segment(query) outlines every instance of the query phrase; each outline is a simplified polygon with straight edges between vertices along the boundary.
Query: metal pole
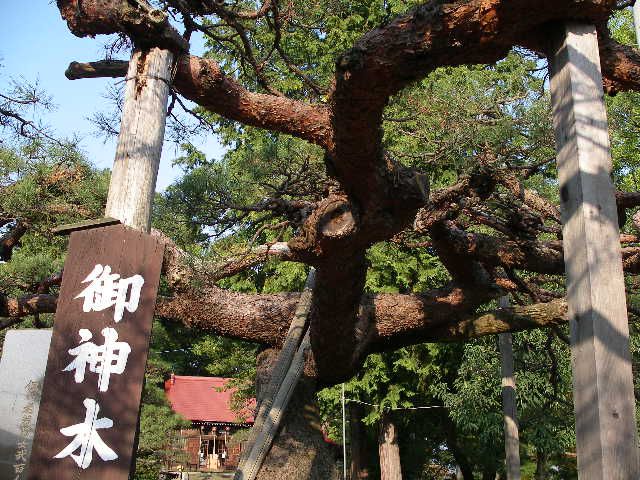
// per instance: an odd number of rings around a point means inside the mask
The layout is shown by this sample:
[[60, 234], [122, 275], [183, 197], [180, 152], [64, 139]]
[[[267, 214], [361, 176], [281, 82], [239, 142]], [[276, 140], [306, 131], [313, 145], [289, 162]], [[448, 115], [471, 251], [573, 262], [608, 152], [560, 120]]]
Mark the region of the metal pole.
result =
[[[506, 465], [507, 480], [520, 480], [519, 432], [518, 432], [514, 368], [512, 333], [505, 333], [499, 334], [499, 346], [501, 355], [502, 387], [504, 422]], [[504, 296], [500, 298], [499, 304], [500, 308], [504, 308], [509, 307], [509, 296]]]
[[345, 401], [345, 388], [343, 382], [342, 387], [342, 429], [343, 451], [343, 479], [346, 480], [347, 478], [347, 466], [346, 443], [346, 424]]

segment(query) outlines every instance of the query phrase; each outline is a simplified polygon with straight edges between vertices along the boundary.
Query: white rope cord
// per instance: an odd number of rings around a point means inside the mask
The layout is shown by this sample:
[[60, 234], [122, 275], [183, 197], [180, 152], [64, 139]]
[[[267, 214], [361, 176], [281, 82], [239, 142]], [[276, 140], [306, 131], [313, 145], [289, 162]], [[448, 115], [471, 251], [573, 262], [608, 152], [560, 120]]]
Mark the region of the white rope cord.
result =
[[[389, 410], [395, 411], [400, 410], [413, 410], [428, 409], [445, 408], [449, 408], [442, 405], [434, 405], [432, 406], [428, 406], [406, 407], [400, 407], [390, 408]], [[366, 402], [355, 399], [345, 398], [345, 402], [350, 402], [362, 404], [373, 407], [380, 407], [380, 405]]]

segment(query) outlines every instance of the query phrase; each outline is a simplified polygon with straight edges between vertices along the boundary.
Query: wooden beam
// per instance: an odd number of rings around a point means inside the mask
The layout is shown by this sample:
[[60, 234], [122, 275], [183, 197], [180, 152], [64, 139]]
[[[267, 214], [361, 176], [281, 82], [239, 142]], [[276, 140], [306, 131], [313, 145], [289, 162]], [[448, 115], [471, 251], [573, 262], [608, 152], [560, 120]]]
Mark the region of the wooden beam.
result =
[[[134, 476], [139, 426], [139, 408], [153, 314], [164, 249], [164, 245], [149, 234], [151, 210], [164, 135], [167, 104], [174, 54], [168, 51], [154, 48], [146, 51], [136, 50], [130, 60], [119, 138], [104, 219], [59, 227], [58, 233], [74, 232], [71, 236], [45, 378], [43, 398], [28, 476], [30, 480], [46, 478], [126, 479]], [[113, 342], [120, 337], [118, 354], [120, 369], [113, 380], [101, 370], [97, 384], [84, 381], [85, 363], [82, 364], [82, 380], [77, 373], [73, 384], [66, 373], [71, 365], [80, 365], [81, 355], [69, 365], [69, 357], [75, 349], [97, 347], [92, 343], [81, 343], [96, 337], [96, 328]], [[83, 423], [72, 426], [84, 406], [86, 418], [102, 422], [101, 430], [115, 429], [102, 433], [105, 444], [98, 456], [104, 463], [92, 462], [93, 441], [86, 435], [75, 434], [77, 438], [67, 445], [70, 428], [78, 429]], [[95, 298], [116, 298], [120, 305], [119, 313], [109, 311], [112, 304], [94, 306]], [[117, 223], [147, 232], [140, 233]], [[97, 420], [100, 409], [105, 416]], [[97, 275], [107, 275], [108, 282]], [[77, 299], [85, 295], [84, 303]], [[112, 266], [117, 274], [110, 274]], [[82, 453], [74, 455], [78, 447]]]
[[316, 275], [315, 269], [311, 269], [298, 303], [296, 311], [284, 343], [272, 372], [270, 380], [264, 391], [254, 423], [246, 443], [247, 447], [243, 452], [237, 469], [234, 476], [234, 480], [251, 480], [255, 479], [276, 435], [279, 426], [291, 396], [299, 379], [304, 363], [304, 350], [309, 347], [308, 321]]
[[153, 48], [149, 50], [136, 50], [131, 58], [126, 79], [127, 84], [116, 153], [111, 179], [106, 209], [106, 216], [116, 218], [126, 225], [149, 233], [151, 211], [164, 136], [167, 104], [172, 75], [172, 69], [174, 54], [167, 50]]
[[568, 23], [558, 27], [549, 55], [554, 126], [555, 130], [563, 228], [565, 266], [567, 277], [567, 297], [571, 332], [574, 398], [579, 476], [581, 480], [602, 479], [635, 479], [639, 478], [634, 393], [630, 358], [628, 325], [614, 188], [611, 179], [611, 159], [596, 29], [593, 25]]
[[272, 405], [263, 421], [261, 429], [256, 431], [255, 443], [251, 445], [246, 457], [235, 473], [234, 480], [255, 480], [276, 436], [290, 400], [294, 392], [304, 368], [305, 358], [305, 351], [310, 348], [309, 329], [306, 333], [301, 343], [295, 352], [285, 376], [276, 392]]
[[[512, 334], [508, 333], [498, 334], [499, 342], [499, 347], [501, 355], [502, 391], [504, 419], [504, 430], [507, 480], [520, 480], [519, 434], [517, 421], [516, 388], [514, 373]], [[508, 309], [509, 305], [508, 295], [500, 298], [499, 307]]]
[[123, 60], [101, 60], [99, 61], [83, 63], [73, 61], [70, 64], [65, 72], [65, 76], [70, 80], [74, 80], [88, 78], [100, 78], [109, 77], [114, 78], [126, 76], [130, 62]]

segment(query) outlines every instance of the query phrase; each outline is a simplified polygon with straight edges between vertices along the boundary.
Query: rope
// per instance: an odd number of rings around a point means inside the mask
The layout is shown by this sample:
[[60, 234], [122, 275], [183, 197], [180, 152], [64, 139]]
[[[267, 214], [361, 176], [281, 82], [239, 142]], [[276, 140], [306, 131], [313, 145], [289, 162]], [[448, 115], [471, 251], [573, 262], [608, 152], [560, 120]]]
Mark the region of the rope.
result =
[[[416, 410], [425, 409], [446, 408], [450, 408], [443, 405], [430, 405], [432, 406], [427, 406], [405, 407], [400, 407], [388, 408], [388, 410], [396, 411], [401, 410]], [[362, 401], [355, 399], [345, 398], [345, 401], [355, 403], [362, 404], [373, 407], [381, 407], [381, 404], [375, 404]]]
[[152, 75], [144, 74], [136, 75], [129, 77], [125, 77], [120, 81], [125, 83], [131, 80], [135, 80], [143, 78], [150, 79], [158, 80], [163, 82], [170, 86], [171, 86], [174, 78], [177, 71], [177, 67], [174, 72], [171, 73], [172, 80], [167, 80], [167, 79], [157, 75]]
[[163, 82], [171, 88], [177, 74], [178, 66], [178, 54], [172, 53], [173, 57], [170, 69], [168, 73], [170, 78], [169, 80], [165, 78], [158, 75], [141, 74], [137, 74], [133, 76], [126, 76], [120, 81], [125, 83], [131, 80], [136, 80], [144, 78], [149, 79], [158, 80]]

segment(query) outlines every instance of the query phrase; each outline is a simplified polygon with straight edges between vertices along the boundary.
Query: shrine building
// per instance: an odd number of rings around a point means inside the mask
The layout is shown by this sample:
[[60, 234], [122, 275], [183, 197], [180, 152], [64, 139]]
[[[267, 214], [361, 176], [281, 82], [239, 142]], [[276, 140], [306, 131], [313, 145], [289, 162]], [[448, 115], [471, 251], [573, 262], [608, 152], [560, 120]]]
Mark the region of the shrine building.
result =
[[165, 467], [169, 470], [175, 469], [178, 464], [191, 471], [210, 471], [231, 470], [236, 469], [243, 446], [243, 441], [234, 439], [234, 434], [251, 427], [254, 421], [253, 412], [255, 408], [255, 399], [251, 400], [245, 409], [239, 412], [231, 408], [232, 396], [237, 389], [224, 387], [233, 379], [216, 377], [182, 376], [172, 374], [165, 382], [165, 393], [172, 408], [175, 412], [191, 422], [191, 426], [180, 430], [176, 448], [182, 451], [183, 455], [169, 458]]

